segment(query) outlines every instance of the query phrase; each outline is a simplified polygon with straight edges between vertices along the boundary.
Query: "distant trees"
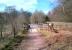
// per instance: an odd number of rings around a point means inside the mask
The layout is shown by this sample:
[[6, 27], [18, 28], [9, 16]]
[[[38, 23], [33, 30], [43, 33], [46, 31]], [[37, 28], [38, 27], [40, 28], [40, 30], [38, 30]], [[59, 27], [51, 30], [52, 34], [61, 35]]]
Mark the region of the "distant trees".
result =
[[31, 12], [25, 11], [24, 10], [18, 11], [15, 9], [15, 6], [9, 6], [5, 8], [5, 12], [1, 13], [0, 14], [0, 28], [1, 36], [2, 38], [2, 34], [3, 28], [5, 24], [10, 25], [12, 30], [11, 30], [14, 35], [14, 38], [17, 34], [18, 25], [21, 25], [25, 23], [27, 24], [34, 23], [43, 23], [49, 21], [49, 20], [48, 16], [43, 13], [45, 12], [40, 11], [36, 11], [32, 14]]
[[[27, 23], [28, 24], [30, 24], [30, 18], [32, 14], [32, 13], [27, 11], [21, 10], [17, 18], [16, 18], [18, 26], [22, 26], [17, 28], [19, 29], [17, 30], [25, 31], [25, 28], [22, 27], [26, 27]], [[26, 25], [24, 25], [25, 23]]]
[[21, 22], [28, 24], [30, 23], [30, 16], [33, 14], [27, 11], [22, 11], [20, 15], [20, 18], [24, 20]]
[[[4, 27], [4, 26], [10, 25], [12, 27], [9, 27], [13, 30], [10, 30], [12, 34], [13, 32], [14, 36], [15, 37], [16, 37], [18, 30], [18, 25], [22, 23], [23, 24], [24, 23], [29, 24], [30, 22], [30, 16], [33, 14], [31, 12], [25, 11], [17, 11], [14, 6], [9, 6], [5, 8], [5, 12], [0, 12], [0, 35], [2, 38], [2, 34]], [[18, 23], [19, 22], [21, 23]], [[6, 24], [7, 25], [5, 25], [5, 24]]]
[[50, 19], [46, 14], [45, 18], [45, 22], [46, 22], [50, 21]]
[[14, 33], [14, 38], [16, 36], [17, 32], [17, 27], [16, 29], [17, 26], [16, 19], [18, 15], [18, 13], [14, 7], [12, 6], [8, 6], [10, 7], [6, 7], [5, 12], [6, 10], [7, 15], [6, 13], [7, 16], [6, 17], [7, 21], [11, 24], [12, 28], [12, 33]]
[[44, 23], [45, 21], [45, 17], [46, 17], [44, 13], [41, 11], [35, 11], [32, 15], [30, 19], [31, 19], [31, 23]]
[[72, 22], [72, 7], [71, 2], [72, 4], [72, 0], [59, 0], [60, 5], [54, 9], [51, 15], [49, 15], [52, 20], [55, 21], [57, 21], [68, 22]]
[[66, 22], [67, 21], [67, 17], [64, 15], [63, 10], [59, 7], [56, 8], [51, 12], [48, 13], [48, 15], [51, 21], [58, 22]]
[[72, 7], [71, 3], [72, 5], [72, 0], [60, 0], [60, 4], [63, 10], [63, 13], [66, 15], [67, 19], [68, 22], [72, 22]]

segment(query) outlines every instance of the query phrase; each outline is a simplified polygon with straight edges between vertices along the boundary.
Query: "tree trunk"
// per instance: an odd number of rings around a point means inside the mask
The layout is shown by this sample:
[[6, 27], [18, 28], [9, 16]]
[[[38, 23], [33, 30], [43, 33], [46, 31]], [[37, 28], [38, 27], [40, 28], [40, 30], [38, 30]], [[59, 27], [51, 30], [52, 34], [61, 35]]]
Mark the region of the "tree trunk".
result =
[[14, 23], [10, 23], [12, 24], [12, 32], [14, 36], [15, 39], [16, 36], [16, 31], [15, 24]]
[[2, 34], [2, 30], [1, 33], [1, 38], [3, 38]]
[[16, 30], [15, 26], [12, 27], [14, 36], [15, 39], [17, 33]]
[[1, 26], [1, 33], [0, 31], [1, 35], [1, 40], [3, 38], [2, 31], [3, 33], [3, 28]]

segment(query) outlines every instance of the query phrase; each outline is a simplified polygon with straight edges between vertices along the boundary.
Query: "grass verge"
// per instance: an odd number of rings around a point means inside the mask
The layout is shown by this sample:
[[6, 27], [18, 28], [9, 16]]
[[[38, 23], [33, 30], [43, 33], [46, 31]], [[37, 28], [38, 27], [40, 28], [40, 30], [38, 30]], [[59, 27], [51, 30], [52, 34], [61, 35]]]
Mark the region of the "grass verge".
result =
[[0, 49], [1, 50], [13, 50], [14, 47], [19, 45], [23, 39], [25, 37], [21, 36], [16, 36], [15, 38], [11, 39], [9, 43], [5, 45], [6, 46]]

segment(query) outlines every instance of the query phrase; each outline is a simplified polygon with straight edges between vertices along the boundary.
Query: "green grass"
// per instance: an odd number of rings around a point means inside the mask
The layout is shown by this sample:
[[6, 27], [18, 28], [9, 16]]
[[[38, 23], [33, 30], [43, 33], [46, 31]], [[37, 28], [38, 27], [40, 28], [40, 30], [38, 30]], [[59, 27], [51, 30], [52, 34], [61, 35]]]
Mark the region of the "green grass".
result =
[[6, 37], [0, 40], [0, 49], [4, 47], [5, 47], [5, 44], [6, 46], [13, 37]]
[[24, 37], [20, 36], [16, 36], [16, 37], [10, 40], [9, 43], [4, 46], [1, 50], [13, 50], [14, 47], [20, 45], [18, 44], [22, 42], [20, 41], [22, 41]]
[[0, 40], [0, 50], [13, 50], [15, 46], [18, 46], [21, 42], [24, 38], [25, 40], [25, 38], [27, 31], [20, 31], [22, 32], [18, 32], [16, 37], [14, 38], [13, 34], [8, 36], [2, 37], [4, 38]]

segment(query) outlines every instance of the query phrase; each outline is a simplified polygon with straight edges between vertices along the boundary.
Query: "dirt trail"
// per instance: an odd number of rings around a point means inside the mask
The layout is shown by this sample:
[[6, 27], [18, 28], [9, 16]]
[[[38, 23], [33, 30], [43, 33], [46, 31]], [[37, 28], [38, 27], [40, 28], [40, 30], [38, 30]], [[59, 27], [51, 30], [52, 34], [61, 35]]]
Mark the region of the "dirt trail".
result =
[[[38, 28], [39, 28], [38, 25], [31, 25], [31, 29], [28, 31], [28, 34], [27, 34], [27, 39], [26, 39], [22, 41], [21, 45], [18, 46], [15, 50], [62, 50], [64, 48], [64, 50], [69, 50], [69, 49], [72, 48], [72, 32], [69, 31], [65, 31], [65, 30], [58, 30], [58, 33], [52, 32], [51, 31], [48, 31], [44, 29], [44, 30], [42, 30], [42, 32], [39, 32]], [[44, 34], [46, 33], [46, 35], [48, 35], [48, 37], [46, 39], [45, 36], [44, 37], [42, 33], [44, 33]], [[70, 47], [70, 48], [66, 49], [66, 47]], [[67, 45], [64, 45], [67, 44]], [[69, 45], [69, 44], [71, 44]], [[45, 32], [44, 31], [45, 31]], [[47, 32], [46, 31], [47, 31]], [[65, 46], [65, 47], [64, 46]], [[72, 49], [71, 50], [72, 50]]]
[[22, 41], [21, 45], [17, 46], [19, 47], [14, 50], [48, 50], [46, 41], [44, 37], [45, 36], [41, 36], [43, 35], [37, 31], [37, 27], [39, 26], [35, 25], [34, 26], [30, 26], [32, 27], [29, 31], [27, 35], [27, 39]]

